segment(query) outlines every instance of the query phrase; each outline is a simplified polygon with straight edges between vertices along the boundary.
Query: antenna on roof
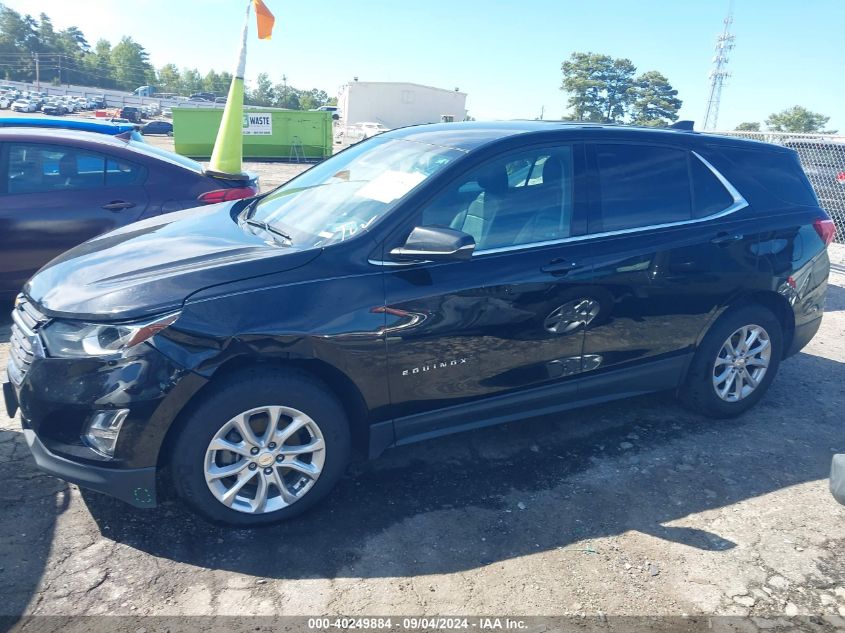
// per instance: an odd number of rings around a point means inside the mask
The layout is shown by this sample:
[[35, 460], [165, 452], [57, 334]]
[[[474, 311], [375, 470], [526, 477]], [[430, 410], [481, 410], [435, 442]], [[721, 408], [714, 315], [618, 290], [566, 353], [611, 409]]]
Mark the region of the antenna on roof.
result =
[[694, 121], [690, 120], [680, 120], [670, 125], [668, 129], [674, 129], [688, 131], [694, 131]]

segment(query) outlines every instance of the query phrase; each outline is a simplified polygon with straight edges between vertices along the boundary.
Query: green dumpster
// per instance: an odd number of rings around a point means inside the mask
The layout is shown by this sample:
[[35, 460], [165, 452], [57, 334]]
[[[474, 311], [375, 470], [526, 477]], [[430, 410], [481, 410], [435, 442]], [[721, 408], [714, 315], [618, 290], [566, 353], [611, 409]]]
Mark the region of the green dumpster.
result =
[[[252, 107], [244, 109], [244, 133], [243, 154], [245, 159], [275, 159], [297, 161], [321, 160], [331, 156], [333, 147], [332, 113], [323, 111], [302, 111]], [[223, 112], [221, 108], [173, 108], [173, 129], [175, 152], [193, 158], [205, 159], [210, 158]]]

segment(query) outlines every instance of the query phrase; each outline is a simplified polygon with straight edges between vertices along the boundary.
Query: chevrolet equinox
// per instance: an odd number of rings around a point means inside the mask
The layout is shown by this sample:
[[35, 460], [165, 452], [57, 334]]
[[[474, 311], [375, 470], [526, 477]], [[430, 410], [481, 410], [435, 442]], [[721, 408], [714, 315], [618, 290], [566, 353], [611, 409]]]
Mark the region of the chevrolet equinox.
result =
[[5, 401], [11, 416], [20, 408], [24, 433], [39, 468], [141, 507], [154, 506], [165, 488], [212, 522], [243, 526], [274, 522], [299, 514], [323, 498], [342, 476], [353, 449], [374, 458], [387, 448], [459, 431], [646, 393], [672, 389], [697, 412], [715, 418], [738, 416], [758, 402], [772, 383], [781, 361], [798, 352], [818, 331], [823, 311], [834, 225], [820, 206], [793, 149], [678, 130], [535, 122], [431, 125], [394, 130], [353, 146], [265, 195], [150, 218], [97, 237], [51, 261], [26, 284], [15, 304]]

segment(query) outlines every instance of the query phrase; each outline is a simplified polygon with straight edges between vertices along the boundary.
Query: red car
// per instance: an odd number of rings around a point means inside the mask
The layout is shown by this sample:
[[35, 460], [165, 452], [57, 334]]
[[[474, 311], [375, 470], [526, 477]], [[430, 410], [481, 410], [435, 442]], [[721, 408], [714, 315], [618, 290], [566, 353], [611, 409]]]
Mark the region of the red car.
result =
[[33, 273], [59, 254], [93, 237], [144, 218], [201, 205], [250, 197], [258, 193], [257, 177], [246, 180], [227, 180], [208, 175], [198, 162], [127, 137], [69, 130], [7, 127], [0, 129], [0, 295], [16, 293]]

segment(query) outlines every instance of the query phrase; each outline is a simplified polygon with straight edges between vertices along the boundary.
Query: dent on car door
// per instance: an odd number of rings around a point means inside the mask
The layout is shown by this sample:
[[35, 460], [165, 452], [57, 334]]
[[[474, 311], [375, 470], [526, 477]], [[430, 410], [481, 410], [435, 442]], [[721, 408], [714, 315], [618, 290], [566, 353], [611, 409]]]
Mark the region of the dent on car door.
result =
[[[603, 370], [660, 358], [679, 358], [689, 351], [717, 309], [756, 272], [756, 259], [743, 226], [733, 220], [731, 212], [739, 205], [734, 193], [699, 155], [682, 148], [620, 143], [598, 143], [588, 146], [594, 203], [590, 213], [595, 283], [606, 292], [611, 309], [592, 323], [585, 337], [585, 353], [596, 357]], [[669, 363], [670, 379], [679, 378]]]
[[[567, 239], [584, 233], [583, 145], [559, 145], [533, 148], [504, 154], [465, 172], [425, 205], [385, 249], [400, 245], [414, 226], [445, 226], [471, 234], [477, 245], [472, 260], [385, 266], [387, 345], [390, 368], [389, 384], [395, 417], [412, 416], [485, 396], [565, 380], [581, 372], [584, 321], [593, 318], [583, 290], [589, 286], [588, 243]], [[420, 419], [418, 423], [396, 424], [397, 439], [435, 430], [440, 421]]]
[[3, 254], [4, 291], [15, 291], [40, 267], [61, 253], [86, 240], [137, 219], [146, 207], [147, 197], [142, 187], [136, 187], [126, 179], [133, 174], [129, 165], [97, 153], [66, 146], [31, 143], [9, 143], [3, 150], [3, 185], [0, 209], [0, 250]]

